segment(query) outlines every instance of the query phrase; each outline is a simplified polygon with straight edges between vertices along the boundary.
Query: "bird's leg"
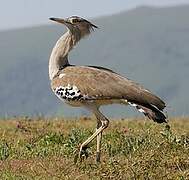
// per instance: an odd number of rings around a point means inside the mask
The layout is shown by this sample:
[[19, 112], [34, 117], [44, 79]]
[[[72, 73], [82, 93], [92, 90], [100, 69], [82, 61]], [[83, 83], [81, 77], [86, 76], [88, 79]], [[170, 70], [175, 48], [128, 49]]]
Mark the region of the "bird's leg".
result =
[[[103, 132], [103, 130], [107, 128], [109, 124], [109, 120], [97, 109], [96, 109], [93, 111], [97, 119], [99, 119], [101, 121], [101, 125], [92, 136], [91, 136], [81, 145], [79, 153], [79, 158], [81, 158], [82, 154], [82, 149], [83, 149], [96, 137]], [[98, 140], [97, 140], [99, 145], [97, 145], [99, 149], [100, 152], [100, 148], [101, 136], [102, 136], [101, 134], [98, 138]], [[100, 153], [98, 153], [98, 157], [99, 155], [98, 159], [100, 160]]]
[[[97, 145], [96, 158], [96, 162], [100, 162], [100, 154], [101, 144], [102, 132], [98, 134], [97, 137]], [[97, 126], [96, 130], [98, 130], [101, 126], [102, 124], [100, 120], [98, 118], [97, 120]]]
[[108, 127], [108, 125], [109, 121], [107, 120], [108, 121], [103, 121], [101, 127], [97, 130], [96, 131], [93, 135], [88, 138], [81, 146], [80, 148], [79, 157], [81, 157], [82, 149], [83, 149], [96, 137], [98, 137], [96, 136], [100, 133], [102, 133], [102, 131]]

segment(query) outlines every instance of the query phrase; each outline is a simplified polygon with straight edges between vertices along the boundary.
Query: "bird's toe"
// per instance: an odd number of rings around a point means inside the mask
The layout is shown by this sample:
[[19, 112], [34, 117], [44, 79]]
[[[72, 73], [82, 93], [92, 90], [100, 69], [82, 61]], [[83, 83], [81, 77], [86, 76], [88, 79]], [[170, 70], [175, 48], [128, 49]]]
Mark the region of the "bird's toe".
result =
[[96, 162], [99, 163], [100, 163], [100, 152], [96, 152]]
[[81, 161], [88, 158], [89, 155], [87, 150], [87, 146], [83, 147], [81, 146], [79, 151], [79, 155], [78, 156]]

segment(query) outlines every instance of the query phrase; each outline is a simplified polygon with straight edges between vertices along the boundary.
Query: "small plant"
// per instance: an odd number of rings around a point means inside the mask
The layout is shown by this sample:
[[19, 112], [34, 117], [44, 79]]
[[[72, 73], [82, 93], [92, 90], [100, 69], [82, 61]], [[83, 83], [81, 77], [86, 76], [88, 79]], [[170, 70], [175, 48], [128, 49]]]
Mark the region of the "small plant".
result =
[[168, 125], [166, 125], [164, 129], [165, 130], [160, 132], [163, 137], [170, 143], [179, 145], [183, 145], [185, 147], [189, 147], [189, 136], [185, 135], [181, 135], [181, 136], [176, 135], [171, 131], [171, 127]]
[[77, 152], [80, 144], [89, 137], [92, 133], [92, 132], [81, 129], [73, 129], [69, 135], [68, 136], [66, 141], [64, 145], [67, 151], [67, 154], [71, 155], [72, 154], [79, 153]]
[[7, 142], [2, 142], [0, 145], [0, 160], [6, 160], [9, 156], [10, 153], [10, 149]]
[[45, 135], [40, 139], [40, 144], [44, 146], [46, 146], [56, 144], [63, 144], [65, 140], [64, 137], [64, 135], [62, 134], [53, 133], [49, 133]]
[[114, 132], [110, 134], [107, 134], [105, 137], [105, 139], [107, 143], [105, 143], [106, 149], [109, 155], [110, 156], [114, 156], [120, 154], [127, 156], [127, 155], [136, 151], [140, 148], [141, 148], [145, 145], [146, 146], [148, 145], [150, 140], [149, 136], [139, 136], [129, 135], [125, 135], [125, 133], [117, 131]]

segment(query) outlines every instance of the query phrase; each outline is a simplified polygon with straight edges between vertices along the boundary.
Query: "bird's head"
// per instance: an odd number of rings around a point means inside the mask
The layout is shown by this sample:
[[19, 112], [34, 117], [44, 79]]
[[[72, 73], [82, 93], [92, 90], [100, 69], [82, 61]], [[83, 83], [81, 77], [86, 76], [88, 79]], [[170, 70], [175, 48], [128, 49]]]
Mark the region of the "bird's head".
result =
[[85, 19], [82, 18], [77, 16], [72, 16], [65, 19], [59, 18], [48, 18], [51, 20], [65, 25], [72, 34], [76, 34], [80, 36], [80, 38], [81, 38], [87, 35], [96, 28], [98, 28], [98, 27]]

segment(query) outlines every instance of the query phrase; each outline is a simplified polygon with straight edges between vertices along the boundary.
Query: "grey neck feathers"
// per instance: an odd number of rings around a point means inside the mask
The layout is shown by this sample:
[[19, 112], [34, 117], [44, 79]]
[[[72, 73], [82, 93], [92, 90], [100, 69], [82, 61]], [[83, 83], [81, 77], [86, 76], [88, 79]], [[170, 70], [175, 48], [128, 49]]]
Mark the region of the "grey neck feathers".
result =
[[52, 80], [58, 72], [59, 70], [63, 68], [67, 65], [69, 65], [68, 58], [68, 54], [69, 52], [80, 39], [80, 35], [79, 33], [75, 33], [71, 32], [68, 30], [57, 42], [52, 51], [49, 62], [49, 76], [50, 80]]

